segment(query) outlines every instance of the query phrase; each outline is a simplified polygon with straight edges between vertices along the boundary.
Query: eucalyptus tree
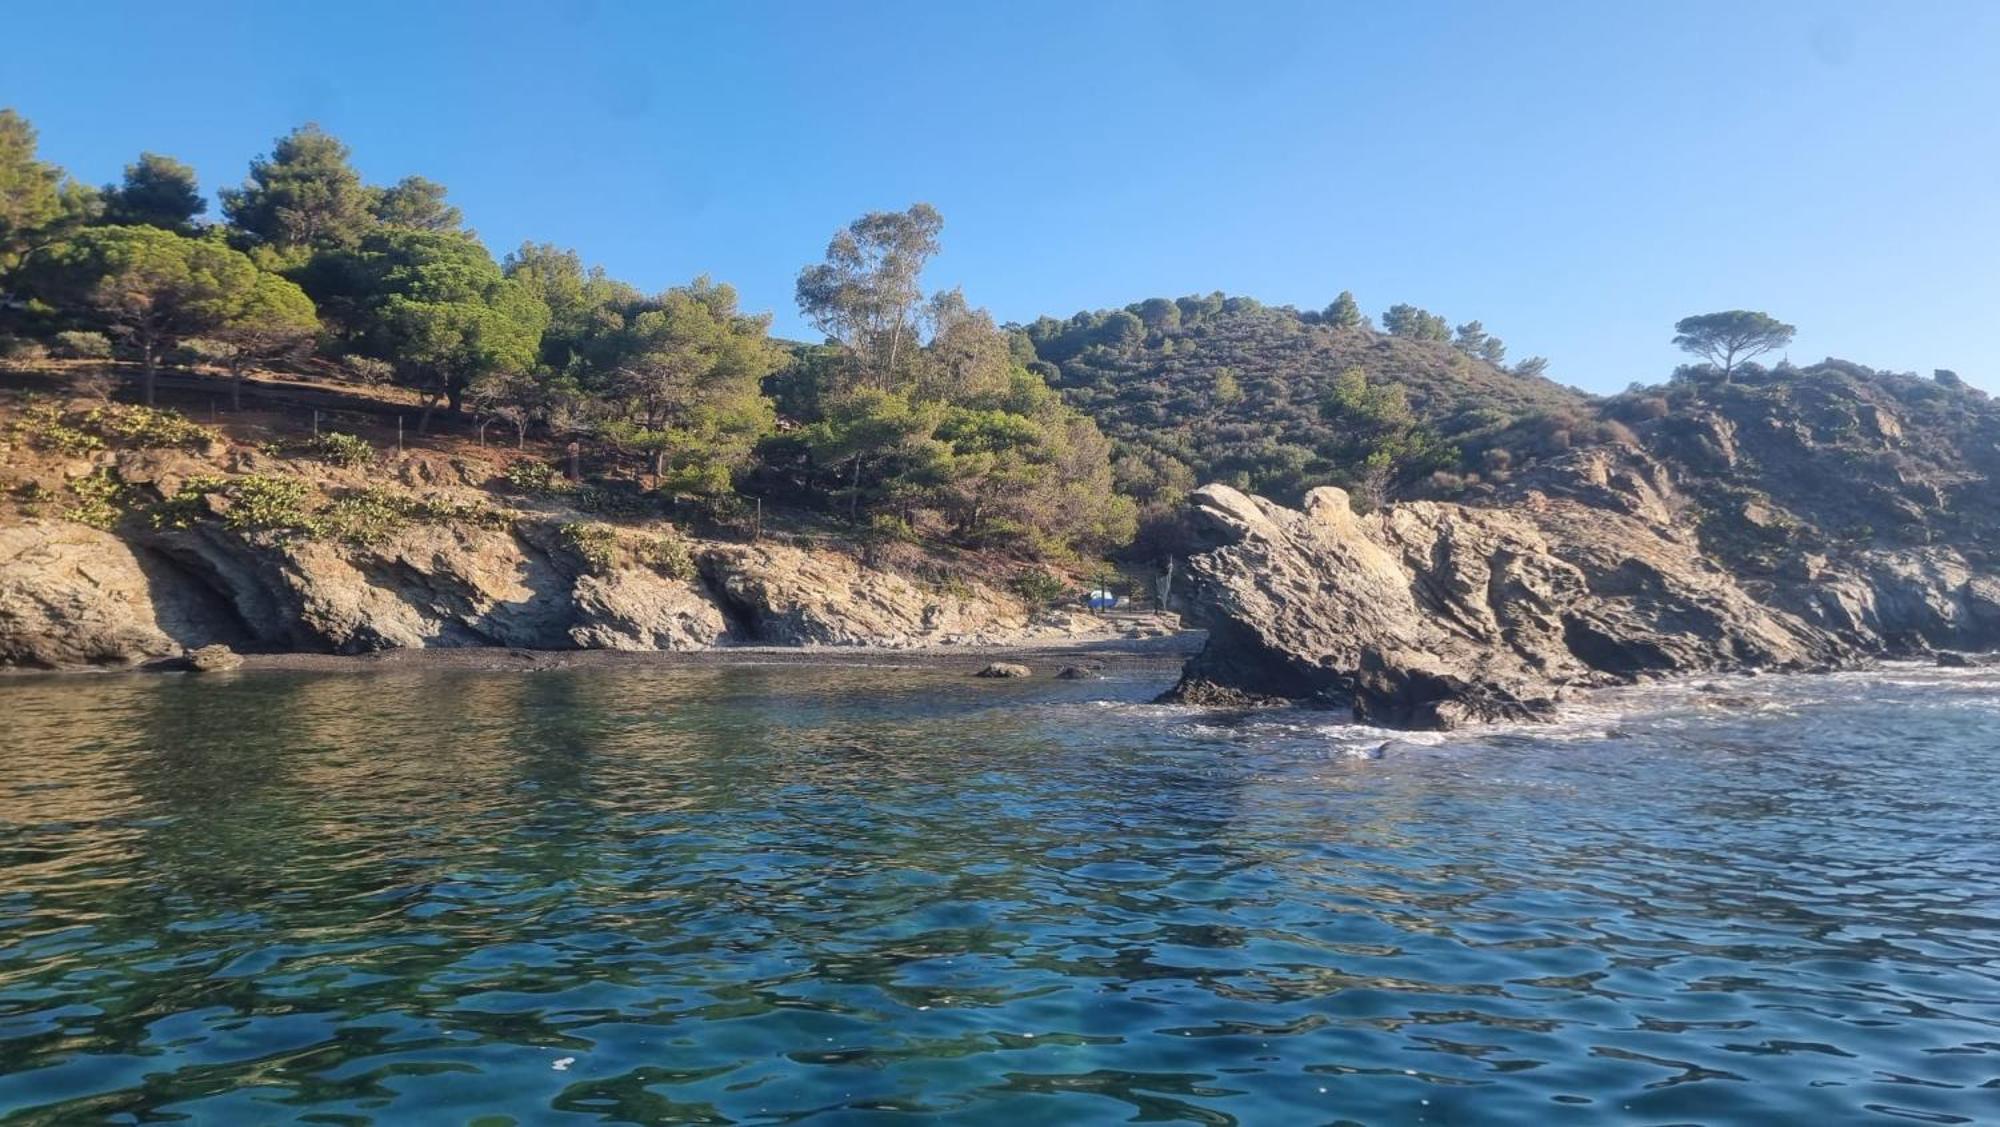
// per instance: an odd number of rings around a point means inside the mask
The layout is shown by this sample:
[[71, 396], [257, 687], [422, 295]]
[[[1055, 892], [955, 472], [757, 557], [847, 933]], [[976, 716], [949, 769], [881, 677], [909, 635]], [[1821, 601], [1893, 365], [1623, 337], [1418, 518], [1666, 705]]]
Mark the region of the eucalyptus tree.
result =
[[858, 382], [878, 388], [893, 386], [917, 341], [923, 297], [920, 281], [921, 271], [938, 250], [943, 218], [930, 204], [918, 203], [904, 211], [869, 213], [851, 223], [830, 240], [824, 262], [806, 267], [799, 276], [796, 289], [800, 309], [815, 326], [844, 345], [858, 364]]

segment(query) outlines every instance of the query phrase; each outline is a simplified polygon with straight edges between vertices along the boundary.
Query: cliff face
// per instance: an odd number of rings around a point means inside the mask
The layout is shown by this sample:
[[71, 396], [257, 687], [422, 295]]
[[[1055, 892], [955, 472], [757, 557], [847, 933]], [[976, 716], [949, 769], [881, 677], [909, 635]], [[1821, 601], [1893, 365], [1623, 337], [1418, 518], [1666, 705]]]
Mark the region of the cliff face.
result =
[[577, 558], [552, 531], [529, 526], [507, 531], [451, 524], [411, 526], [367, 547], [313, 541], [288, 544], [244, 535], [211, 523], [126, 537], [68, 522], [33, 519], [0, 531], [0, 663], [49, 668], [140, 663], [217, 642], [250, 649], [354, 653], [391, 648], [493, 646], [551, 649], [689, 650], [731, 644], [900, 646], [989, 643], [1062, 637], [1086, 628], [1085, 622], [1055, 615], [1032, 619], [1017, 598], [975, 583], [940, 592], [844, 556], [783, 546], [687, 542], [693, 573], [682, 575], [629, 559], [596, 566]]
[[1882, 547], [1799, 562], [1781, 574], [1753, 575], [1728, 567], [1705, 549], [1669, 468], [1635, 447], [1596, 447], [1570, 456], [1484, 505], [1415, 501], [1357, 517], [1339, 489], [1315, 489], [1298, 512], [1217, 485], [1192, 496], [1190, 517], [1212, 548], [1191, 558], [1183, 597], [1194, 622], [1212, 634], [1169, 697], [1191, 703], [1302, 700], [1351, 708], [1359, 719], [1395, 726], [1432, 727], [1543, 715], [1567, 689], [1677, 672], [1824, 669], [1873, 654], [2000, 647], [2000, 583], [1952, 546]]

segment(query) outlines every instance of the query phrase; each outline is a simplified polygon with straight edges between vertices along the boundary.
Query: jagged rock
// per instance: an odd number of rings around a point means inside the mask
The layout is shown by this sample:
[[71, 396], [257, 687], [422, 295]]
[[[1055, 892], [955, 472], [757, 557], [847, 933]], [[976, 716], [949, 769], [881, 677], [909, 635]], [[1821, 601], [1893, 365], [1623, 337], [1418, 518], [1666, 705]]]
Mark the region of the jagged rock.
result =
[[[1832, 636], [1753, 600], [1685, 540], [1631, 512], [1658, 511], [1651, 503], [1616, 511], [1545, 493], [1511, 511], [1420, 501], [1357, 517], [1341, 489], [1314, 489], [1299, 513], [1215, 484], [1191, 494], [1190, 517], [1199, 538], [1214, 547], [1190, 559], [1184, 593], [1191, 619], [1211, 632], [1168, 699], [1197, 703], [1242, 703], [1273, 698], [1344, 707], [1371, 724], [1428, 728], [1546, 716], [1562, 686], [1600, 684], [1653, 673], [1750, 667], [1813, 668], [1836, 663], [1853, 652]], [[1647, 487], [1635, 478], [1621, 488]]]
[[114, 535], [77, 524], [32, 520], [0, 529], [0, 663], [50, 668], [81, 665], [130, 664], [179, 652], [180, 645], [161, 628], [146, 573], [132, 549]]
[[878, 645], [901, 646], [944, 641], [967, 642], [1019, 633], [1030, 624], [1018, 601], [972, 584], [969, 595], [930, 591], [895, 573], [867, 567], [849, 557], [833, 552], [809, 553], [783, 544], [719, 545], [701, 553], [699, 566], [709, 585], [746, 639], [776, 645]]
[[997, 662], [986, 665], [974, 675], [983, 678], [1011, 679], [1026, 678], [1032, 676], [1032, 670], [1027, 666], [1016, 663]]
[[198, 672], [218, 672], [239, 668], [243, 663], [243, 658], [225, 645], [214, 644], [198, 648], [188, 653], [185, 660], [189, 669]]
[[624, 568], [604, 576], [586, 575], [577, 578], [573, 590], [576, 620], [567, 633], [570, 642], [578, 648], [624, 650], [693, 650], [715, 645], [729, 639], [729, 627], [720, 610], [697, 585], [666, 578], [646, 568]]
[[[218, 641], [276, 649], [352, 653], [401, 648], [485, 646], [549, 649], [687, 650], [730, 643], [876, 645], [1003, 643], [1067, 631], [1062, 625], [1032, 625], [1019, 600], [977, 583], [943, 593], [835, 553], [811, 553], [781, 545], [694, 544], [701, 575], [677, 580], [631, 559], [584, 571], [541, 524], [496, 529], [460, 522], [410, 524], [366, 545], [248, 535], [204, 519], [187, 528], [130, 533], [132, 540], [65, 522], [32, 521], [3, 531], [0, 548], [0, 663], [51, 667], [142, 662]], [[182, 458], [127, 458], [135, 481], [169, 491], [199, 467]]]

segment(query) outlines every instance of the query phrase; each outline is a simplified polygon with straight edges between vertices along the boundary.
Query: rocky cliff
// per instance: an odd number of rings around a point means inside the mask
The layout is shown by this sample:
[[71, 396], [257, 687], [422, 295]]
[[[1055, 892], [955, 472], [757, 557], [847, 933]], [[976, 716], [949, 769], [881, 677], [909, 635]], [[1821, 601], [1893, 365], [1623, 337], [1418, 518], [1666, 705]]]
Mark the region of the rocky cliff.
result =
[[33, 519], [0, 530], [0, 663], [42, 668], [130, 665], [218, 643], [244, 649], [354, 653], [393, 648], [496, 646], [548, 649], [688, 650], [735, 644], [906, 646], [998, 643], [1059, 639], [1095, 628], [1085, 616], [1030, 615], [1016, 597], [979, 584], [933, 590], [891, 571], [869, 567], [847, 556], [773, 544], [687, 543], [694, 570], [684, 575], [633, 559], [590, 564], [566, 549], [552, 531], [533, 527], [504, 530], [450, 524], [411, 526], [366, 547], [314, 541], [283, 544], [211, 525], [123, 536], [65, 521]]
[[402, 648], [492, 646], [538, 649], [690, 650], [733, 645], [911, 646], [1045, 642], [1104, 631], [1104, 623], [1088, 615], [1032, 610], [1002, 583], [952, 571], [911, 547], [901, 567], [875, 562], [855, 544], [700, 539], [659, 518], [594, 517], [569, 494], [524, 492], [495, 485], [492, 462], [424, 451], [374, 457], [354, 466], [234, 441], [156, 413], [73, 405], [34, 407], [0, 431], [0, 665], [37, 668], [140, 665], [216, 644], [247, 650], [353, 653]]
[[1215, 484], [1194, 492], [1188, 515], [1207, 548], [1191, 557], [1182, 597], [1194, 623], [1210, 629], [1208, 645], [1188, 666], [1170, 698], [1197, 703], [1303, 700], [1350, 709], [1360, 719], [1392, 726], [1451, 727], [1465, 722], [1539, 717], [1570, 689], [1677, 672], [1826, 669], [1876, 654], [2000, 647], [2000, 581], [1957, 548], [1942, 545], [1870, 546], [1828, 556], [1797, 556], [1784, 568], [1756, 574], [1705, 548], [1703, 532], [1688, 518], [1700, 510], [1674, 483], [1674, 470], [1637, 446], [1600, 446], [1575, 453], [1475, 505], [1419, 500], [1356, 516], [1342, 490], [1318, 489], [1296, 512]]

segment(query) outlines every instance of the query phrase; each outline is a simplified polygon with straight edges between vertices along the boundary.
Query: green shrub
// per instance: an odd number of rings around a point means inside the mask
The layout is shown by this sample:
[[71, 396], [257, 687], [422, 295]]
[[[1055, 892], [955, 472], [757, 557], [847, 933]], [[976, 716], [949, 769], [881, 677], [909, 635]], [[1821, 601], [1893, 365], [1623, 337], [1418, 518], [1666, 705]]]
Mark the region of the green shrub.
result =
[[365, 356], [349, 355], [341, 359], [341, 366], [347, 379], [366, 386], [376, 386], [387, 384], [394, 375], [394, 365], [388, 362]]
[[306, 443], [306, 451], [309, 456], [321, 461], [348, 468], [355, 468], [372, 463], [377, 457], [375, 449], [363, 439], [355, 435], [329, 431], [315, 436]]
[[222, 367], [229, 365], [239, 353], [238, 346], [225, 341], [202, 338], [191, 338], [181, 342], [171, 355], [174, 362], [183, 365], [206, 365]]
[[1046, 571], [1028, 571], [1017, 575], [1010, 584], [1011, 588], [1032, 606], [1045, 607], [1052, 605], [1070, 592], [1068, 584], [1060, 578]]
[[[159, 527], [187, 528], [217, 510], [223, 525], [237, 531], [273, 533], [282, 537], [322, 535], [326, 526], [309, 505], [312, 489], [301, 480], [258, 474], [252, 474], [234, 478], [206, 475], [187, 480], [173, 496], [167, 498], [153, 519]], [[209, 498], [219, 498], [219, 505]]]
[[412, 524], [467, 524], [499, 531], [512, 526], [509, 515], [485, 505], [437, 498], [421, 498], [379, 487], [344, 492], [330, 500], [316, 515], [315, 535], [361, 545], [376, 544]]
[[91, 409], [84, 417], [82, 427], [121, 445], [145, 449], [161, 448], [198, 449], [222, 440], [219, 434], [190, 420], [178, 411], [140, 406], [114, 404]]
[[509, 464], [503, 473], [503, 478], [510, 487], [519, 492], [534, 495], [545, 495], [570, 492], [575, 486], [550, 463], [537, 459], [519, 459]]
[[887, 513], [877, 513], [870, 517], [867, 533], [871, 538], [884, 541], [893, 541], [917, 544], [920, 538], [915, 528], [906, 519]]
[[85, 360], [109, 360], [113, 355], [112, 342], [103, 333], [84, 331], [64, 331], [55, 335], [50, 349], [51, 353], [59, 358]]
[[81, 457], [104, 448], [104, 440], [97, 435], [69, 424], [61, 407], [52, 403], [31, 401], [12, 425], [11, 433], [36, 449], [68, 457]]
[[616, 531], [609, 526], [594, 522], [572, 522], [561, 525], [559, 533], [565, 545], [579, 556], [590, 571], [600, 572], [609, 569], [615, 560], [618, 541]]
[[111, 528], [122, 515], [123, 486], [109, 469], [99, 468], [90, 474], [71, 482], [70, 489], [75, 497], [75, 503], [63, 511], [63, 516], [67, 519], [99, 528]]
[[685, 539], [677, 530], [669, 529], [659, 536], [643, 542], [636, 551], [641, 561], [668, 578], [685, 581], [695, 578], [697, 569], [691, 552]]

